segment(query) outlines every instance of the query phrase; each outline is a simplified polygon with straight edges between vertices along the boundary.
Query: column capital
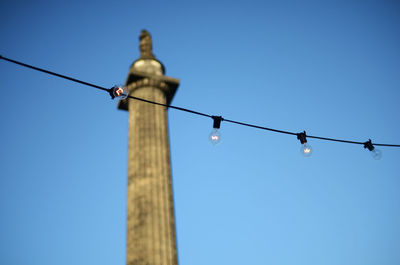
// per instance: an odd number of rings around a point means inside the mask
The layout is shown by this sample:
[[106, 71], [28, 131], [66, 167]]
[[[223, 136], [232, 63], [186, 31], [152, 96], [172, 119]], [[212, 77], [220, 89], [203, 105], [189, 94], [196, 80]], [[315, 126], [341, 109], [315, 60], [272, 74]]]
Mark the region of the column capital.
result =
[[[136, 69], [131, 69], [130, 73], [127, 79], [126, 84], [130, 94], [136, 90], [142, 87], [154, 87], [159, 89], [164, 92], [166, 98], [166, 102], [169, 106], [177, 89], [179, 85], [180, 81], [179, 79], [162, 75], [152, 74], [135, 70]], [[119, 101], [118, 108], [122, 110], [129, 110], [128, 103], [129, 105], [129, 98]]]

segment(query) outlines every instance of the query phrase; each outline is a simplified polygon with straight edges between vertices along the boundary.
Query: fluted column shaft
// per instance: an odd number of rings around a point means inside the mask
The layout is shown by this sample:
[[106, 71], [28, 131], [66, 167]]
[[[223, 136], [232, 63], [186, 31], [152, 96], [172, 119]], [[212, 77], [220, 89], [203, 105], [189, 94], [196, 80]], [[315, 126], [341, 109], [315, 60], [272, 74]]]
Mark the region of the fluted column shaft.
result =
[[[167, 112], [168, 108], [130, 99], [129, 106], [129, 149], [128, 174], [127, 251], [127, 265], [177, 265], [177, 258], [174, 217], [170, 159]], [[133, 96], [165, 104], [167, 101], [165, 91], [168, 87], [165, 83], [142, 80], [128, 85]]]

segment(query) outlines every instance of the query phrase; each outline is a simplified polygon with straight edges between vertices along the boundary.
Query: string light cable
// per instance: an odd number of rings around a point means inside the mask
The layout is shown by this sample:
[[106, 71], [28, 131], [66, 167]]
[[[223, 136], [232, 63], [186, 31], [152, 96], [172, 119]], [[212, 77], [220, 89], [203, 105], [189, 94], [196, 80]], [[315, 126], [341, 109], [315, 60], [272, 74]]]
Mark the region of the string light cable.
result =
[[83, 81], [74, 78], [37, 67], [11, 59], [0, 55], [0, 59], [22, 66], [28, 68], [65, 79], [88, 86], [108, 92], [112, 99], [118, 98], [119, 99], [123, 99], [127, 98], [173, 109], [186, 112], [197, 115], [207, 117], [213, 119], [213, 129], [209, 136], [210, 141], [214, 144], [218, 144], [221, 139], [221, 135], [219, 131], [220, 127], [222, 121], [235, 124], [249, 127], [268, 131], [296, 136], [299, 141], [300, 141], [301, 145], [300, 151], [303, 156], [308, 157], [312, 154], [312, 147], [307, 142], [307, 138], [352, 144], [363, 145], [364, 148], [369, 150], [374, 159], [380, 159], [382, 156], [382, 152], [374, 146], [393, 147], [400, 147], [398, 144], [392, 144], [372, 143], [371, 139], [364, 142], [339, 139], [323, 137], [319, 136], [307, 135], [305, 131], [298, 133], [265, 127], [233, 120], [223, 118], [222, 116], [211, 115], [204, 113], [181, 107], [160, 103], [129, 95], [129, 92], [126, 86], [114, 86], [111, 88], [106, 88], [98, 85]]

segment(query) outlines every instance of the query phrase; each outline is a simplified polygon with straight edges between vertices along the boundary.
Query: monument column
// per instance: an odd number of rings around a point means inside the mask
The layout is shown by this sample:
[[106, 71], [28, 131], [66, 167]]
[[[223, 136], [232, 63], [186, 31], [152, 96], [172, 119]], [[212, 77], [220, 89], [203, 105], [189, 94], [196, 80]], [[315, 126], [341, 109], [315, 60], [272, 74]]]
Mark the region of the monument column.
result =
[[[127, 200], [127, 265], [177, 265], [177, 257], [172, 186], [168, 129], [167, 108], [131, 99], [127, 99], [119, 101], [119, 108], [129, 112], [128, 180]], [[149, 33], [143, 29], [140, 36], [140, 58], [133, 63], [130, 69], [126, 83], [130, 95], [163, 104], [170, 104], [180, 80], [165, 76], [165, 68], [155, 57], [152, 52], [152, 41]]]

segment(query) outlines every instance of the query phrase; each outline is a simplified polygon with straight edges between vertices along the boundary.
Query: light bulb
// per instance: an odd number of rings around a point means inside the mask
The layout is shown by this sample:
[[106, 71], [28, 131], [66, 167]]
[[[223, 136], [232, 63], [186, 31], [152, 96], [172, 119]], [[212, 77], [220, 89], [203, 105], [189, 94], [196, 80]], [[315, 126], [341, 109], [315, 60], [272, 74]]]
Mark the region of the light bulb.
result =
[[221, 135], [218, 129], [214, 128], [211, 132], [209, 136], [209, 139], [213, 145], [214, 145], [218, 144], [221, 140]]
[[114, 97], [120, 99], [124, 99], [128, 97], [129, 93], [129, 92], [126, 86], [122, 86], [118, 85], [120, 86], [115, 86], [112, 88], [112, 92]]
[[371, 152], [371, 156], [376, 160], [378, 160], [382, 158], [382, 152], [378, 149], [375, 148], [372, 143], [371, 139], [368, 139], [370, 140], [364, 143], [364, 148], [369, 150]]
[[311, 146], [312, 145], [310, 145], [306, 143], [305, 143], [301, 145], [300, 152], [304, 157], [310, 157], [312, 154], [313, 150]]
[[382, 154], [381, 150], [374, 148], [371, 152], [371, 156], [376, 160], [380, 160], [382, 158]]

